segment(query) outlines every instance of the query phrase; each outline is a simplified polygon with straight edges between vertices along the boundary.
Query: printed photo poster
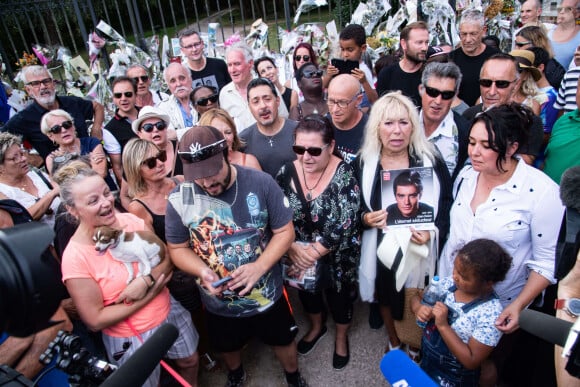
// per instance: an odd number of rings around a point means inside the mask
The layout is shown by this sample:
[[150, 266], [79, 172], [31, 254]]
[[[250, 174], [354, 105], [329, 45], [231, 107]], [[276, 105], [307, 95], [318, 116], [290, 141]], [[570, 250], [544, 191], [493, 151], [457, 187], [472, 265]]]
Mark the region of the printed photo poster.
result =
[[387, 212], [387, 227], [391, 228], [412, 226], [416, 229], [421, 230], [428, 230], [434, 228], [434, 196], [433, 176], [434, 172], [432, 167], [418, 167], [398, 170], [385, 170], [381, 171], [382, 204]]

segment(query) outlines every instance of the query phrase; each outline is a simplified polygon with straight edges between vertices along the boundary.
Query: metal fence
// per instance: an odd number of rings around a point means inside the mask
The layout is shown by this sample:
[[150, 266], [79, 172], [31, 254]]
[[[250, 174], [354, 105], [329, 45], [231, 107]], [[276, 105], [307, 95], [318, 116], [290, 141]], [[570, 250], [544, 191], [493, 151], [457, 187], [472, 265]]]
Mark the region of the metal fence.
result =
[[[0, 19], [2, 23], [0, 30], [0, 54], [6, 66], [6, 72], [12, 78], [17, 60], [22, 57], [23, 52], [31, 53], [31, 47], [35, 44], [68, 47], [74, 55], [85, 52], [88, 33], [102, 20], [119, 32], [128, 40], [140, 43], [144, 37], [155, 34], [173, 37], [178, 30], [186, 25], [197, 25], [198, 30], [205, 31], [208, 22], [217, 22], [220, 26], [222, 39], [238, 30], [243, 36], [247, 34], [253, 21], [260, 18], [277, 31], [279, 27], [288, 30], [292, 28], [292, 19], [296, 12], [298, 0], [170, 0], [47, 0], [21, 1], [0, 0]], [[314, 10], [301, 16], [300, 23], [323, 19], [335, 19], [339, 25], [343, 25], [342, 14], [351, 14], [359, 1], [341, 0], [328, 0], [328, 5]], [[270, 39], [268, 43], [271, 50], [279, 50], [281, 42], [277, 39]], [[333, 14], [333, 7], [339, 11]], [[340, 7], [348, 7], [348, 11]]]

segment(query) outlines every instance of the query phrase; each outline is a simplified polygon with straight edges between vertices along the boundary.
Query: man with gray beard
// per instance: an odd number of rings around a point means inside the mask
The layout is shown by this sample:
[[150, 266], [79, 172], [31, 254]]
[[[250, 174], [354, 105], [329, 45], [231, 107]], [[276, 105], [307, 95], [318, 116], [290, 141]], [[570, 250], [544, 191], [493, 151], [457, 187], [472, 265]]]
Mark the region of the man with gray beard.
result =
[[[180, 139], [183, 133], [197, 124], [198, 118], [197, 112], [194, 107], [190, 99], [190, 94], [192, 90], [192, 81], [190, 71], [184, 65], [174, 62], [168, 65], [163, 74], [165, 81], [169, 88], [171, 95], [168, 100], [160, 102], [157, 107], [163, 111], [170, 117], [173, 128], [177, 133], [177, 138]], [[168, 133], [170, 139], [174, 139], [170, 130]]]
[[22, 136], [23, 140], [28, 142], [39, 154], [43, 160], [56, 148], [50, 139], [40, 131], [40, 122], [43, 115], [50, 110], [61, 109], [67, 111], [73, 118], [75, 127], [79, 137], [89, 137], [89, 130], [87, 126], [87, 121], [93, 121], [93, 125], [90, 131], [90, 136], [102, 139], [102, 129], [104, 117], [104, 108], [100, 103], [73, 96], [56, 96], [55, 82], [48, 70], [41, 66], [34, 65], [25, 67], [22, 71], [21, 76], [26, 91], [33, 101], [31, 104], [14, 116], [2, 127], [1, 131], [11, 133]]

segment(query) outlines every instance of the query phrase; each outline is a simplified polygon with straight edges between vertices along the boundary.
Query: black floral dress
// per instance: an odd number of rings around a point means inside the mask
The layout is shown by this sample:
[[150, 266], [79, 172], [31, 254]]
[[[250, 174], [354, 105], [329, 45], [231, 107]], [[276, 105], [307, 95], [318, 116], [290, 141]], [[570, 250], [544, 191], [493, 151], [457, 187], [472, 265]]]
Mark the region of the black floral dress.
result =
[[[330, 265], [332, 286], [338, 292], [345, 286], [354, 285], [358, 279], [358, 269], [360, 257], [360, 233], [361, 229], [360, 220], [360, 189], [353, 168], [341, 160], [332, 179], [324, 191], [312, 201], [308, 202], [301, 188], [295, 167], [293, 163], [287, 163], [280, 170], [276, 179], [287, 197], [294, 212], [293, 221], [297, 241], [318, 241], [326, 248], [331, 250], [327, 261]], [[310, 217], [306, 216], [306, 211], [310, 211]], [[311, 225], [307, 224], [311, 219]]]

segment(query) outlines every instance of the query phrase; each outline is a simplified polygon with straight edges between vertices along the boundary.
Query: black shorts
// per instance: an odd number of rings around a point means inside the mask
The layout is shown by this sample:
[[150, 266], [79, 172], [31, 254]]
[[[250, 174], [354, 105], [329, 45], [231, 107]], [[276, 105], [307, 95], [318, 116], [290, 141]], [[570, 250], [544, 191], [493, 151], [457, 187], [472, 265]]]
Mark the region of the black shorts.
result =
[[273, 346], [285, 346], [290, 344], [294, 339], [298, 330], [294, 317], [292, 313], [285, 293], [272, 306], [262, 313], [257, 314], [249, 317], [226, 317], [214, 314], [207, 311], [206, 321], [209, 338], [212, 348], [218, 352], [232, 352], [241, 350], [251, 337], [256, 337], [266, 344]]

